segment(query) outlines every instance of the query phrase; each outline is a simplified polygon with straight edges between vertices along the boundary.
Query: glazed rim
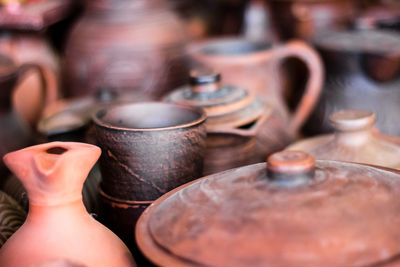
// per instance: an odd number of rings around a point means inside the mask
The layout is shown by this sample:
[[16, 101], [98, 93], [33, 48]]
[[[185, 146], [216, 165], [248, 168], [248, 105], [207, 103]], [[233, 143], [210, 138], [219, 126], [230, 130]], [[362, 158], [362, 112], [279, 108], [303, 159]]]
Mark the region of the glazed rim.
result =
[[[175, 104], [162, 102], [141, 102], [139, 103], [117, 104], [107, 107], [102, 108], [96, 111], [92, 116], [93, 121], [97, 125], [108, 129], [128, 131], [158, 131], [179, 129], [188, 128], [204, 123], [207, 117], [205, 112], [202, 109], [194, 107], [179, 104]], [[109, 120], [105, 121], [102, 117], [106, 116], [107, 112], [112, 112], [120, 109], [122, 110], [125, 108], [135, 106], [139, 107], [140, 106], [147, 107], [150, 105], [154, 105], [167, 107], [172, 108], [179, 109], [184, 112], [188, 112], [189, 111], [197, 114], [197, 118], [188, 122], [180, 123], [171, 123], [171, 126], [155, 127], [127, 127], [115, 125]], [[120, 118], [116, 117], [113, 121], [117, 121]]]

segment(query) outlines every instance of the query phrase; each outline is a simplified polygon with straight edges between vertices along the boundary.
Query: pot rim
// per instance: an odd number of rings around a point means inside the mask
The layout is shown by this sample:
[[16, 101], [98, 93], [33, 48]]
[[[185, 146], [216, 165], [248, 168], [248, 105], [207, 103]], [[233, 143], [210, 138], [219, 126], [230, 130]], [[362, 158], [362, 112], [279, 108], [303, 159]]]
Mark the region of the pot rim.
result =
[[[205, 122], [207, 118], [205, 111], [199, 108], [189, 106], [180, 104], [161, 102], [154, 101], [150, 102], [137, 102], [122, 104], [115, 104], [107, 107], [103, 107], [95, 111], [92, 116], [92, 119], [95, 125], [101, 127], [112, 130], [118, 130], [132, 132], [147, 132], [162, 131], [189, 128], [199, 125]], [[198, 112], [199, 118], [187, 123], [164, 127], [144, 128], [131, 128], [119, 126], [115, 126], [102, 120], [98, 116], [100, 112], [108, 111], [125, 107], [130, 106], [145, 105], [149, 104], [153, 104], [169, 106], [191, 111]]]

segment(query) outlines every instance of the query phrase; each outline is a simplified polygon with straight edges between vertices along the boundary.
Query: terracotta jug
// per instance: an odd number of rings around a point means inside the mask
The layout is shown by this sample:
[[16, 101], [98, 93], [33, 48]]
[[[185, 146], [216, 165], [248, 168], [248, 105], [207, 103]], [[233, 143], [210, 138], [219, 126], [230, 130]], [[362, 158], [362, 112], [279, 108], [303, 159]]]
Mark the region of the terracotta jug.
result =
[[319, 34], [313, 41], [322, 56], [326, 70], [326, 77], [321, 96], [307, 124], [306, 130], [310, 134], [317, 134], [333, 130], [329, 123], [329, 116], [334, 112], [345, 109], [361, 109], [373, 111], [377, 117], [377, 122], [376, 126], [382, 133], [392, 135], [400, 135], [400, 124], [396, 123], [400, 109], [398, 102], [400, 95], [400, 33], [375, 30], [360, 30], [356, 31], [327, 32]]
[[157, 200], [143, 213], [136, 226], [136, 237], [140, 250], [157, 266], [324, 266], [330, 267], [345, 266], [399, 266], [400, 234], [399, 224], [400, 220], [400, 173], [352, 163], [318, 160], [301, 151], [285, 151], [276, 153], [269, 157], [266, 164], [260, 163], [230, 170], [202, 178], [169, 192]]
[[155, 98], [176, 87], [183, 84], [186, 71], [186, 65], [183, 60], [183, 55], [186, 36], [180, 21], [176, 15], [168, 10], [166, 2], [162, 0], [98, 0], [94, 1], [86, 1], [86, 9], [82, 17], [75, 26], [70, 35], [66, 46], [64, 68], [64, 82], [67, 96], [76, 96], [92, 94], [99, 88], [106, 86], [116, 89], [118, 93], [134, 92], [140, 95], [146, 95]]
[[[49, 92], [47, 85], [44, 81], [44, 71], [39, 65], [31, 64], [25, 64], [18, 66], [9, 58], [0, 54], [0, 129], [0, 157], [1, 157], [10, 151], [21, 148], [30, 144], [33, 142], [30, 129], [25, 120], [22, 119], [17, 113], [15, 109], [12, 105], [12, 96], [17, 85], [24, 81], [27, 73], [31, 70], [36, 70], [42, 79], [41, 91], [42, 90], [41, 94], [45, 99]], [[7, 173], [6, 169], [2, 162], [0, 164], [0, 173], [4, 179], [4, 174]]]
[[[274, 46], [265, 41], [254, 41], [236, 38], [223, 38], [221, 39], [209, 40], [191, 45], [188, 49], [194, 68], [209, 68], [221, 73], [223, 79], [223, 83], [230, 84], [244, 88], [260, 97], [275, 108], [282, 116], [282, 120], [287, 122], [287, 130], [291, 135], [295, 134], [305, 121], [312, 110], [318, 98], [323, 79], [323, 70], [321, 61], [318, 55], [311, 47], [304, 43], [299, 41], [294, 41], [281, 45]], [[305, 62], [310, 73], [310, 77], [307, 83], [304, 96], [296, 108], [293, 114], [290, 114], [288, 107], [283, 98], [283, 91], [280, 85], [277, 73], [281, 62], [290, 57], [295, 57]]]
[[345, 110], [331, 114], [330, 121], [335, 131], [334, 134], [321, 135], [300, 141], [289, 146], [287, 150], [299, 150], [304, 151], [319, 159], [345, 161], [377, 165], [390, 168], [400, 169], [400, 137], [393, 137], [389, 138], [373, 131], [373, 127], [375, 123], [375, 116], [373, 112], [360, 110]]
[[61, 258], [67, 258], [88, 266], [135, 266], [133, 259], [129, 251], [122, 241], [109, 230], [94, 219], [87, 213], [82, 202], [82, 186], [90, 170], [101, 154], [100, 148], [89, 144], [68, 142], [54, 142], [30, 147], [14, 152], [8, 153], [4, 158], [5, 163], [23, 183], [28, 192], [29, 200], [29, 212], [25, 223], [4, 245], [0, 252], [0, 262], [2, 266], [24, 267], [50, 260]]
[[166, 101], [202, 108], [207, 114], [206, 128], [207, 132], [207, 146], [203, 174], [206, 175], [262, 161], [270, 154], [284, 148], [293, 138], [287, 130], [288, 125], [283, 120], [276, 108], [245, 88], [238, 87], [231, 84], [225, 85], [221, 84], [221, 74], [208, 70], [198, 70], [191, 72], [188, 86], [179, 88], [165, 97]]

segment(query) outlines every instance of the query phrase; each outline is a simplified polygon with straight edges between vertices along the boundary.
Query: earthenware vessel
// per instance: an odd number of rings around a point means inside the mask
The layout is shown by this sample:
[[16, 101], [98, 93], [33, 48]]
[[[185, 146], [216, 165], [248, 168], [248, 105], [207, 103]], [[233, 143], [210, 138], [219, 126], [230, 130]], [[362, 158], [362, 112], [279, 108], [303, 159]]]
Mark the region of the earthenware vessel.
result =
[[105, 86], [115, 88], [120, 92], [134, 92], [140, 95], [146, 95], [155, 98], [176, 87], [183, 84], [186, 73], [186, 65], [183, 59], [183, 54], [186, 38], [183, 26], [177, 16], [169, 10], [165, 1], [161, 0], [100, 0], [96, 1], [86, 1], [86, 10], [71, 32], [65, 48], [64, 81], [67, 96], [79, 96], [93, 94], [99, 88]]
[[311, 40], [315, 34], [317, 34], [322, 31], [346, 29], [352, 26], [357, 13], [357, 1], [347, 0], [269, 0], [269, 2], [271, 13], [272, 24], [276, 34], [280, 40], [288, 40], [293, 38], [297, 38], [305, 40]]
[[329, 116], [334, 112], [345, 109], [361, 109], [373, 111], [377, 117], [377, 122], [376, 126], [382, 133], [392, 135], [400, 135], [400, 125], [395, 122], [400, 109], [398, 102], [400, 95], [400, 35], [394, 32], [362, 30], [358, 31], [351, 31], [324, 33], [315, 38], [314, 43], [316, 47], [320, 52], [326, 68], [326, 77], [321, 96], [307, 124], [307, 130], [309, 134], [315, 134], [332, 131], [329, 121]]
[[[224, 84], [232, 84], [236, 86], [244, 88], [260, 97], [275, 108], [283, 118], [281, 119], [289, 124], [288, 133], [295, 133], [303, 124], [312, 110], [317, 99], [320, 91], [323, 79], [323, 71], [321, 61], [318, 55], [311, 47], [304, 43], [299, 41], [294, 41], [281, 45], [274, 46], [265, 41], [254, 41], [237, 38], [220, 38], [222, 39], [209, 40], [191, 45], [188, 49], [192, 64], [195, 68], [209, 68], [221, 73]], [[280, 63], [290, 57], [294, 57], [298, 58], [305, 63], [310, 73], [310, 77], [305, 90], [305, 97], [303, 97], [293, 113], [291, 115], [283, 97], [283, 91], [280, 85], [278, 74]]]
[[398, 139], [396, 143], [373, 131], [376, 118], [373, 112], [361, 110], [344, 110], [331, 114], [330, 121], [335, 131], [335, 134], [328, 134], [314, 137], [300, 141], [289, 146], [287, 150], [300, 150], [308, 153], [317, 159], [345, 161], [377, 165], [390, 168], [400, 169], [400, 137], [391, 137]]
[[[43, 81], [44, 81], [44, 73], [42, 69], [39, 65], [31, 64], [24, 64], [19, 66], [14, 63], [14, 61], [4, 55], [0, 55], [0, 129], [1, 127], [0, 136], [0, 157], [4, 156], [7, 152], [27, 146], [33, 142], [30, 129], [25, 120], [18, 115], [15, 109], [12, 105], [12, 97], [15, 87], [25, 80], [27, 72], [34, 70], [39, 74]], [[41, 88], [44, 99], [49, 93], [47, 84], [44, 82]], [[0, 162], [0, 174], [2, 177], [6, 177], [7, 170], [2, 162]]]
[[351, 163], [317, 160], [302, 151], [285, 151], [274, 154], [268, 158], [267, 164], [261, 163], [234, 169], [205, 177], [169, 192], [157, 200], [143, 213], [136, 226], [136, 238], [140, 249], [155, 265], [170, 266], [347, 266], [383, 266], [390, 263], [398, 263], [398, 258], [400, 231], [398, 227], [400, 220], [399, 208], [400, 172]]
[[2, 191], [0, 191], [0, 249], [7, 240], [24, 222], [27, 214], [26, 213], [15, 200]]
[[281, 149], [292, 140], [293, 136], [286, 132], [288, 125], [283, 121], [274, 107], [249, 90], [232, 85], [221, 85], [221, 74], [208, 70], [191, 71], [188, 86], [179, 88], [165, 97], [165, 101], [202, 108], [207, 114], [206, 126], [207, 130], [207, 146], [204, 164], [204, 175], [263, 161], [268, 155]]
[[88, 266], [136, 266], [129, 251], [122, 241], [109, 230], [94, 219], [87, 213], [82, 202], [82, 186], [90, 170], [101, 154], [101, 150], [97, 147], [89, 144], [69, 142], [54, 142], [30, 147], [14, 152], [9, 153], [3, 158], [6, 164], [22, 182], [27, 190], [30, 203], [28, 217], [23, 225], [5, 244], [0, 252], [0, 262], [6, 266], [24, 267], [59, 258], [69, 258]]

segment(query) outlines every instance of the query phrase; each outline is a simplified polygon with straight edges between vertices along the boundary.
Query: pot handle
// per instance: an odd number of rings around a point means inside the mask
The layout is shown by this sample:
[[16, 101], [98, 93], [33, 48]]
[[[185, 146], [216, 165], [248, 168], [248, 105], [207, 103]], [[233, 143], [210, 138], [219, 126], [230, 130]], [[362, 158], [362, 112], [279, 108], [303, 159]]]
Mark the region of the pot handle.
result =
[[56, 100], [57, 96], [57, 87], [55, 86], [51, 86], [52, 82], [50, 78], [46, 75], [46, 71], [45, 68], [38, 64], [32, 63], [24, 63], [18, 67], [17, 74], [18, 72], [18, 84], [20, 84], [26, 77], [27, 79], [27, 74], [31, 69], [35, 70], [38, 74], [41, 81], [41, 95], [43, 99], [44, 104], [41, 111], [41, 115], [45, 107]]
[[319, 97], [323, 83], [324, 71], [321, 59], [317, 52], [304, 42], [300, 41], [291, 41], [284, 45], [277, 47], [275, 51], [274, 56], [278, 64], [282, 62], [285, 58], [294, 57], [298, 58], [304, 62], [309, 70], [310, 75], [306, 85], [305, 91], [300, 101], [290, 119], [289, 124], [289, 133], [295, 134], [299, 129], [303, 125], [313, 109]]

